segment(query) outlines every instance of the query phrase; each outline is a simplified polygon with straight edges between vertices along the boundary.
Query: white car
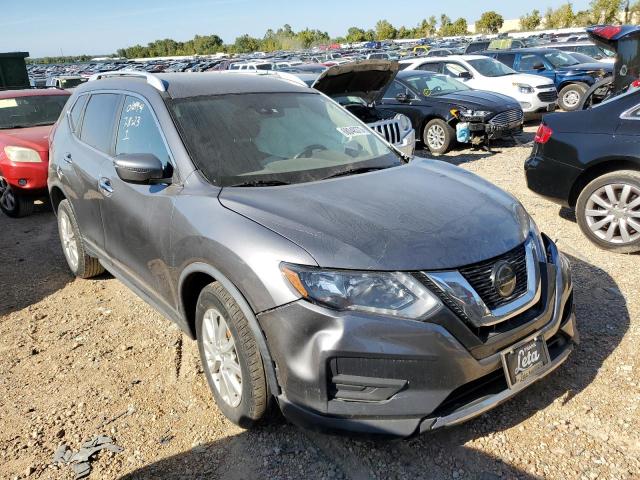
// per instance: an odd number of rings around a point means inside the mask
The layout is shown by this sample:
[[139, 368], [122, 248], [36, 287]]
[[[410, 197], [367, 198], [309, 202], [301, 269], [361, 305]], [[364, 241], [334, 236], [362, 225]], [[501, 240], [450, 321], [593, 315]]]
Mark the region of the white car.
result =
[[542, 76], [518, 73], [500, 62], [488, 57], [477, 55], [455, 55], [453, 56], [431, 58], [427, 57], [399, 61], [402, 70], [424, 70], [444, 74], [463, 82], [472, 89], [483, 90], [510, 96], [519, 102], [524, 113], [529, 115], [540, 112], [555, 111], [558, 95], [554, 84]]

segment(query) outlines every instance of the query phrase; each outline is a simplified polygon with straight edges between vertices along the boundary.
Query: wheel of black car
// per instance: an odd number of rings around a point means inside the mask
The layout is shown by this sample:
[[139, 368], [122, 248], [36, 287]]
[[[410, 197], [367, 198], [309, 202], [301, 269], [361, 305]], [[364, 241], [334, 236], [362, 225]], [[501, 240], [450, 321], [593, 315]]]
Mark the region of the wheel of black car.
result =
[[81, 234], [72, 208], [67, 199], [63, 200], [58, 207], [58, 230], [65, 258], [70, 269], [76, 277], [86, 279], [94, 277], [104, 272], [104, 269], [97, 259], [88, 255], [85, 250], [83, 243]]
[[601, 248], [619, 253], [628, 253], [640, 251], [640, 172], [634, 171], [616, 171], [602, 176], [589, 183], [579, 195], [576, 208], [576, 214], [579, 226], [585, 235], [595, 244]]
[[15, 192], [15, 191], [2, 176], [0, 179], [0, 208], [8, 217], [18, 218], [30, 215], [34, 209], [34, 203], [32, 198]]
[[424, 129], [423, 137], [423, 141], [426, 147], [434, 154], [443, 154], [447, 152], [455, 135], [455, 130], [446, 122], [440, 119], [434, 119], [427, 123]]
[[244, 428], [251, 428], [265, 415], [268, 397], [266, 379], [261, 355], [255, 338], [249, 326], [247, 319], [236, 302], [220, 283], [214, 282], [203, 289], [198, 300], [196, 312], [196, 332], [201, 360], [206, 377], [218, 407], [229, 420]]
[[581, 107], [583, 98], [587, 92], [587, 88], [585, 85], [576, 83], [568, 85], [561, 89], [558, 101], [561, 108], [566, 111], [573, 111], [577, 110]]

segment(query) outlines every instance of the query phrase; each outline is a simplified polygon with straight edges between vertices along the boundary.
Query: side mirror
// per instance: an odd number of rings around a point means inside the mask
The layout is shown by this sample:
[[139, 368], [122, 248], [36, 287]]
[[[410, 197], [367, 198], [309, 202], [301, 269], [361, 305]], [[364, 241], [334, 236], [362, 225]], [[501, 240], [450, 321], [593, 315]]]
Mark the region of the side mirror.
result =
[[405, 93], [400, 93], [396, 95], [396, 100], [402, 103], [407, 103], [411, 101], [412, 99], [413, 98], [409, 95]]
[[538, 71], [543, 70], [545, 70], [545, 67], [543, 63], [540, 62], [533, 65], [533, 69]]
[[599, 55], [594, 56], [593, 58], [597, 60], [600, 60], [604, 58], [603, 56], [598, 54]]
[[458, 74], [458, 78], [464, 80], [470, 79], [473, 78], [471, 73], [467, 71], [463, 71]]
[[114, 167], [120, 179], [126, 182], [137, 183], [148, 183], [154, 180], [160, 180], [165, 178], [163, 164], [154, 154], [121, 154], [116, 157], [114, 161]]

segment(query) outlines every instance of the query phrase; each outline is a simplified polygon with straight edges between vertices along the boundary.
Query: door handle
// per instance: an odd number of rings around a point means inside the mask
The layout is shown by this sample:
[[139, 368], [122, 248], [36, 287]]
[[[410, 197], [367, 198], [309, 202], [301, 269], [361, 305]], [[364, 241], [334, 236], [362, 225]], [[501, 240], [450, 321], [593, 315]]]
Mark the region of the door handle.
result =
[[72, 156], [71, 153], [66, 153], [65, 155], [64, 153], [63, 160], [68, 164], [72, 164], [73, 162]]
[[98, 188], [101, 193], [105, 196], [108, 197], [112, 195], [114, 190], [109, 179], [105, 177], [101, 177], [98, 183]]

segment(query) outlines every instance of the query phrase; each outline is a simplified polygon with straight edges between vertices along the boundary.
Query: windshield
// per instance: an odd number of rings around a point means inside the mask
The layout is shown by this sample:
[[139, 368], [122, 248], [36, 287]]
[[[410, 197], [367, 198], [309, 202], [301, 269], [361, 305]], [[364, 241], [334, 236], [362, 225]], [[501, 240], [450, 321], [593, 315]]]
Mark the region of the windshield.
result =
[[484, 58], [482, 59], [478, 59], [468, 60], [468, 63], [481, 75], [487, 77], [499, 77], [508, 75], [512, 75], [516, 73], [513, 69], [496, 60], [489, 58]]
[[555, 51], [555, 52], [544, 53], [544, 58], [552, 64], [554, 68], [576, 65], [580, 63], [575, 59], [568, 54], [564, 52]]
[[425, 73], [404, 77], [405, 82], [422, 95], [426, 97], [432, 96], [439, 96], [460, 91], [466, 91], [471, 89], [466, 85], [445, 75], [436, 75]]
[[220, 186], [228, 186], [264, 182], [300, 183], [319, 180], [352, 169], [388, 167], [403, 164], [402, 160], [375, 134], [352, 115], [324, 96], [311, 93], [253, 93], [255, 94], [203, 96], [179, 99], [169, 101], [172, 112], [193, 161], [209, 181]]
[[56, 122], [68, 98], [67, 94], [66, 95], [30, 96], [0, 99], [0, 129], [21, 128], [45, 125], [51, 125]]

